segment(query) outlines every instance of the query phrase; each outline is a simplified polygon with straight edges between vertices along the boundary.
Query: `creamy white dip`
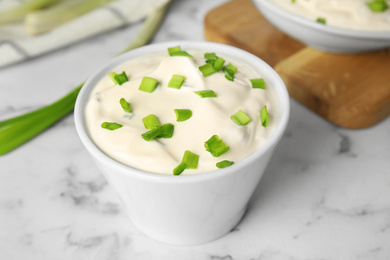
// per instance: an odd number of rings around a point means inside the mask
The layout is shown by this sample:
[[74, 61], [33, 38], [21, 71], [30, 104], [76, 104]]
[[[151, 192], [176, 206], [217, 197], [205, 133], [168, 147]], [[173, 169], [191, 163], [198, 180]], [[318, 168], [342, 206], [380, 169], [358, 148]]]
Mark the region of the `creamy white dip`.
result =
[[[125, 71], [130, 81], [118, 86], [107, 76], [103, 77], [94, 88], [85, 111], [86, 122], [90, 137], [97, 146], [108, 155], [121, 163], [149, 172], [167, 174], [172, 174], [173, 169], [180, 164], [186, 149], [200, 156], [197, 169], [187, 169], [181, 174], [189, 174], [217, 169], [216, 163], [225, 160], [237, 162], [254, 152], [264, 141], [273, 130], [274, 126], [273, 118], [278, 112], [272, 86], [267, 85], [266, 89], [253, 89], [249, 79], [260, 78], [264, 77], [255, 69], [249, 66], [244, 62], [221, 55], [226, 61], [224, 65], [231, 63], [238, 68], [234, 81], [230, 81], [225, 78], [223, 71], [204, 78], [198, 67], [205, 64], [204, 53], [196, 50], [188, 50], [193, 57], [172, 57], [166, 52], [138, 58], [129, 61], [113, 70], [118, 74]], [[175, 126], [172, 138], [161, 138], [149, 141], [145, 141], [140, 135], [148, 131], [141, 120], [150, 113], [157, 116], [161, 124], [171, 123]], [[204, 144], [212, 135], [217, 135], [230, 147], [229, 151], [219, 157], [214, 157], [204, 148]], [[151, 93], [140, 91], [139, 87], [144, 76], [155, 78], [158, 82], [156, 89]], [[246, 126], [239, 126], [230, 119], [231, 115], [235, 114], [240, 108], [252, 119]], [[179, 90], [167, 86], [173, 74], [181, 75], [186, 78], [183, 86]], [[189, 109], [193, 112], [191, 118], [182, 122], [176, 122], [176, 117], [174, 109]], [[268, 127], [263, 127], [260, 121], [260, 110], [266, 105], [270, 116]], [[212, 89], [218, 97], [212, 98], [202, 98], [193, 92]], [[108, 130], [101, 127], [102, 122], [115, 122], [124, 126], [115, 130]], [[120, 98], [125, 98], [131, 105], [133, 113], [125, 113], [119, 103]]]
[[[326, 24], [330, 26], [356, 30], [371, 31], [390, 31], [390, 8], [389, 8], [383, 12], [373, 12], [367, 5], [367, 3], [373, 0], [297, 0], [293, 2], [290, 0], [267, 0], [282, 8], [293, 13], [315, 21], [319, 18], [323, 18], [326, 19]], [[390, 5], [390, 1], [386, 0], [386, 4]]]

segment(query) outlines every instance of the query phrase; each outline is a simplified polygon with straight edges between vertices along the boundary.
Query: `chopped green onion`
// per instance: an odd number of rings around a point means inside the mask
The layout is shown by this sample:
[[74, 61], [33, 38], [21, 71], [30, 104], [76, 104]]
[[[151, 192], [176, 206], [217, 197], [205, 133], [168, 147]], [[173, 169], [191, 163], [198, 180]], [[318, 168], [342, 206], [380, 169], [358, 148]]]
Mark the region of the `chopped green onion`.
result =
[[205, 77], [209, 76], [215, 73], [216, 72], [218, 72], [214, 69], [213, 65], [212, 65], [208, 63], [205, 64], [199, 67], [199, 69], [203, 75]]
[[193, 56], [188, 53], [185, 51], [178, 51], [171, 53], [170, 56], [183, 56], [192, 58]]
[[124, 125], [118, 124], [120, 123], [110, 122], [103, 122], [101, 125], [101, 127], [109, 130], [115, 130], [120, 128]]
[[187, 165], [183, 163], [181, 163], [173, 170], [173, 174], [176, 175], [180, 175], [187, 167]]
[[216, 59], [213, 65], [214, 70], [219, 71], [222, 69], [225, 62], [226, 61], [222, 58], [218, 57], [217, 60]]
[[184, 153], [181, 163], [173, 170], [173, 174], [175, 175], [179, 175], [186, 169], [196, 169], [198, 165], [199, 157], [199, 155], [195, 154], [188, 150], [187, 149]]
[[158, 119], [154, 114], [150, 114], [142, 119], [143, 122], [146, 129], [152, 129], [142, 134], [142, 137], [147, 141], [148, 141], [152, 140], [158, 137], [159, 138], [171, 138], [173, 135], [174, 127], [173, 125], [169, 123], [162, 125], [160, 125], [160, 123]]
[[123, 98], [121, 98], [120, 101], [119, 101], [122, 108], [125, 112], [131, 113], [132, 111], [130, 104]]
[[156, 128], [155, 128], [148, 131], [140, 135], [142, 136], [144, 140], [148, 141], [152, 140], [156, 138], [160, 135], [161, 131], [161, 128], [160, 127]]
[[170, 80], [168, 84], [168, 87], [179, 89], [180, 89], [184, 82], [185, 78], [184, 76], [174, 74]]
[[261, 109], [260, 114], [261, 122], [264, 127], [267, 127], [269, 123], [269, 116], [266, 105]]
[[237, 71], [237, 67], [236, 67], [230, 63], [231, 64], [229, 64], [224, 67], [225, 77], [227, 79], [231, 81], [235, 80], [234, 79], [235, 74]]
[[228, 150], [229, 152], [230, 147], [225, 144], [217, 135], [213, 135], [208, 141], [206, 141], [204, 145], [207, 151], [211, 153], [214, 157], [218, 157], [227, 152]]
[[115, 72], [110, 72], [108, 75], [114, 83], [118, 85], [122, 85], [123, 83], [128, 81], [128, 78], [125, 72], [124, 71], [120, 74], [116, 74]]
[[218, 58], [216, 54], [214, 53], [205, 53], [204, 55], [204, 59], [205, 58], [207, 63], [214, 63], [217, 59]]
[[157, 85], [157, 80], [153, 78], [149, 77], [144, 77], [139, 87], [139, 90], [151, 93], [154, 91]]
[[256, 79], [250, 79], [251, 83], [252, 83], [252, 87], [255, 88], [266, 89], [266, 85], [264, 80], [263, 78], [260, 78]]
[[238, 112], [231, 116], [231, 120], [236, 123], [236, 124], [241, 126], [243, 125], [247, 125], [251, 120], [251, 118], [244, 112], [240, 109]]
[[316, 19], [316, 22], [323, 24], [326, 24], [326, 20], [327, 19], [323, 18], [320, 17]]
[[174, 46], [176, 47], [172, 47], [168, 48], [168, 52], [171, 57], [172, 55], [172, 54], [176, 52], [181, 51], [181, 47], [179, 46]]
[[234, 162], [232, 161], [224, 160], [222, 161], [221, 161], [217, 163], [216, 164], [217, 167], [220, 168], [225, 168], [230, 166], [234, 164]]
[[156, 115], [152, 114], [150, 114], [142, 119], [143, 122], [146, 129], [153, 129], [158, 128], [160, 127], [160, 123]]
[[157, 136], [160, 138], [171, 138], [173, 135], [174, 129], [174, 125], [170, 123], [166, 123], [168, 124], [165, 124], [159, 127], [160, 131], [160, 134]]
[[176, 118], [177, 122], [180, 122], [188, 120], [192, 115], [192, 111], [188, 109], [174, 109], [175, 115], [176, 113]]
[[194, 93], [198, 94], [200, 97], [205, 98], [211, 97], [215, 97], [217, 96], [214, 91], [210, 90], [203, 90], [201, 91], [194, 91]]
[[182, 163], [186, 164], [188, 170], [189, 169], [196, 169], [198, 165], [199, 157], [200, 156], [188, 150], [186, 150], [183, 156]]
[[386, 11], [389, 7], [389, 5], [385, 2], [387, 1], [381, 0], [374, 0], [372, 1], [367, 3], [367, 6], [372, 10], [370, 11], [377, 12], [382, 12]]

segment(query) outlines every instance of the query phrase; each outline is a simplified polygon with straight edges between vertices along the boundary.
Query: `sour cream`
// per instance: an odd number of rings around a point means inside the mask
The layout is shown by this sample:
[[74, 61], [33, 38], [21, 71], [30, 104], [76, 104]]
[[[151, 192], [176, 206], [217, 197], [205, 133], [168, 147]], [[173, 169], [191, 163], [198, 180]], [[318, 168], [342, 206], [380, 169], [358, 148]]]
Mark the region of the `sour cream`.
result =
[[[319, 18], [323, 18], [326, 19], [326, 25], [348, 29], [368, 31], [390, 31], [390, 8], [383, 12], [373, 12], [366, 4], [372, 0], [297, 0], [293, 2], [290, 0], [267, 0], [286, 10], [298, 15], [309, 19], [315, 21]], [[390, 1], [385, 0], [387, 4], [390, 5]]]
[[[222, 56], [225, 60], [225, 65], [232, 62], [238, 69], [233, 82], [226, 79], [223, 72], [218, 72], [204, 78], [198, 67], [205, 64], [204, 52], [196, 50], [187, 50], [194, 58], [180, 56], [172, 57], [166, 52], [133, 59], [117, 67], [114, 71], [119, 75], [124, 70], [130, 80], [121, 85], [117, 85], [107, 76], [103, 77], [94, 88], [85, 110], [85, 114], [88, 132], [94, 143], [105, 153], [119, 162], [144, 171], [163, 174], [172, 174], [173, 169], [179, 165], [186, 149], [200, 156], [197, 169], [187, 169], [181, 174], [188, 174], [216, 170], [216, 163], [225, 160], [232, 161], [236, 163], [254, 152], [264, 141], [274, 129], [273, 117], [278, 113], [275, 95], [271, 86], [267, 85], [266, 89], [252, 88], [250, 79], [264, 77], [255, 68], [248, 66], [245, 62]], [[160, 138], [146, 142], [141, 135], [149, 130], [144, 127], [142, 119], [151, 114], [156, 115], [161, 124], [170, 123], [174, 125], [174, 133], [172, 138]], [[212, 135], [217, 135], [230, 147], [229, 151], [218, 157], [214, 157], [205, 149], [204, 144]], [[151, 93], [140, 91], [139, 87], [144, 76], [157, 79], [158, 84], [155, 90]], [[230, 117], [241, 109], [252, 119], [246, 126], [240, 126], [233, 122]], [[180, 89], [171, 88], [167, 85], [173, 74], [185, 76], [185, 82]], [[176, 115], [173, 109], [191, 109], [192, 117], [185, 121], [176, 122]], [[263, 127], [260, 120], [260, 110], [266, 105], [270, 116], [268, 127]], [[124, 126], [115, 130], [108, 130], [101, 127], [102, 122], [115, 122]], [[217, 96], [213, 98], [202, 98], [193, 91], [213, 90]], [[119, 104], [120, 98], [125, 98], [131, 105], [132, 113], [125, 112]]]

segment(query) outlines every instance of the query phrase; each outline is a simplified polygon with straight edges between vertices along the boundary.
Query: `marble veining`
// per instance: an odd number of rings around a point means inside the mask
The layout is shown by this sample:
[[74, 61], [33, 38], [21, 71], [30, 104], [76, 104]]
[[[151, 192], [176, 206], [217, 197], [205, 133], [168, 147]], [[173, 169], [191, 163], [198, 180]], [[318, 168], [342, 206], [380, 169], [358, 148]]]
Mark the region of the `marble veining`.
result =
[[[222, 238], [207, 244], [189, 247], [170, 246], [150, 239], [138, 230], [128, 219], [119, 201], [79, 141], [74, 127], [73, 114], [66, 117], [47, 131], [14, 152], [0, 158], [0, 259], [9, 260], [90, 260], [161, 259], [202, 260], [390, 260], [390, 122], [389, 118], [370, 128], [359, 130], [342, 129], [324, 120], [292, 99], [291, 116], [288, 128], [269, 165], [250, 203], [249, 208], [241, 222], [228, 234]], [[121, 28], [23, 63], [0, 69], [0, 118], [4, 119], [30, 110], [52, 102], [75, 87], [128, 43], [139, 29], [140, 23], [130, 27]], [[167, 17], [153, 42], [176, 40], [203, 40], [203, 15], [226, 0], [179, 1], [174, 0]]]

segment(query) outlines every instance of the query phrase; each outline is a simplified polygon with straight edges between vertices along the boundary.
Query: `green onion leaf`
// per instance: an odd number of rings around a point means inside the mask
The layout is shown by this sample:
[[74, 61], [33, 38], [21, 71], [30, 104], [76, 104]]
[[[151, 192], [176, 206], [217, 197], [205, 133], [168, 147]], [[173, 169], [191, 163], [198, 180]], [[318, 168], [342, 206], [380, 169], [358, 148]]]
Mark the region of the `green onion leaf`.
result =
[[192, 58], [194, 57], [185, 51], [177, 51], [172, 53], [171, 52], [170, 56], [183, 56]]
[[118, 85], [122, 85], [123, 83], [128, 81], [128, 78], [125, 72], [124, 71], [120, 74], [116, 74], [115, 72], [110, 72], [108, 75], [114, 83]]
[[260, 114], [261, 122], [264, 127], [267, 127], [269, 123], [269, 116], [266, 105], [261, 109]]
[[214, 157], [218, 157], [227, 152], [228, 150], [229, 152], [230, 147], [225, 144], [217, 135], [213, 135], [208, 141], [206, 141], [204, 145], [207, 151], [211, 153]]
[[149, 77], [144, 77], [139, 87], [139, 90], [151, 93], [154, 91], [157, 85], [157, 80], [153, 78]]
[[327, 19], [323, 18], [320, 17], [316, 19], [316, 22], [323, 24], [326, 24], [326, 20]]
[[370, 11], [377, 12], [382, 12], [386, 11], [389, 7], [385, 0], [374, 0], [372, 1], [367, 3], [367, 6], [372, 10]]
[[176, 115], [176, 121], [179, 122], [185, 121], [192, 117], [192, 111], [188, 109], [174, 109], [174, 111]]
[[243, 125], [247, 125], [251, 120], [251, 118], [244, 112], [240, 109], [238, 112], [231, 116], [231, 120], [236, 123], [236, 124], [241, 126]]
[[237, 67], [236, 67], [230, 63], [231, 64], [229, 64], [224, 67], [225, 77], [227, 79], [231, 81], [234, 81], [234, 77], [236, 72], [237, 72]]
[[213, 65], [214, 70], [219, 71], [222, 69], [225, 62], [226, 61], [222, 58], [218, 57], [217, 60], [216, 59]]
[[212, 65], [208, 63], [205, 64], [199, 67], [199, 69], [203, 75], [205, 77], [209, 76], [217, 72], [214, 68], [213, 65]]
[[131, 113], [132, 111], [130, 104], [123, 98], [121, 98], [120, 101], [119, 101], [122, 108], [125, 112]]
[[194, 91], [194, 93], [198, 94], [200, 97], [205, 98], [211, 97], [215, 97], [217, 96], [215, 92], [211, 90], [203, 90], [201, 91]]
[[185, 78], [184, 76], [174, 74], [170, 80], [168, 84], [168, 87], [179, 89], [180, 89], [184, 82]]
[[179, 46], [174, 46], [176, 47], [172, 47], [168, 48], [168, 52], [171, 57], [173, 53], [181, 51], [181, 47]]
[[161, 128], [160, 127], [156, 128], [155, 128], [148, 131], [140, 135], [142, 136], [144, 140], [148, 141], [152, 140], [156, 138], [160, 135], [161, 131]]
[[266, 89], [266, 85], [264, 80], [263, 78], [259, 78], [257, 79], [250, 79], [252, 86], [252, 88], [255, 88]]
[[118, 124], [120, 123], [110, 122], [103, 122], [101, 125], [101, 127], [109, 130], [115, 130], [120, 128], [124, 125]]
[[180, 175], [187, 167], [187, 165], [183, 163], [181, 163], [173, 170], [173, 174], [176, 175]]
[[160, 138], [171, 138], [173, 135], [174, 129], [174, 125], [170, 123], [166, 123], [168, 124], [165, 124], [159, 127], [160, 131], [160, 134], [157, 136]]
[[143, 122], [146, 129], [152, 129], [159, 128], [160, 126], [160, 124], [159, 120], [156, 115], [152, 114], [150, 114], [142, 119]]
[[234, 162], [232, 161], [224, 160], [222, 161], [221, 161], [217, 163], [216, 164], [217, 167], [220, 168], [225, 168], [230, 166], [234, 164]]

